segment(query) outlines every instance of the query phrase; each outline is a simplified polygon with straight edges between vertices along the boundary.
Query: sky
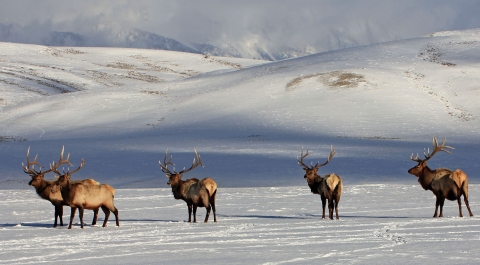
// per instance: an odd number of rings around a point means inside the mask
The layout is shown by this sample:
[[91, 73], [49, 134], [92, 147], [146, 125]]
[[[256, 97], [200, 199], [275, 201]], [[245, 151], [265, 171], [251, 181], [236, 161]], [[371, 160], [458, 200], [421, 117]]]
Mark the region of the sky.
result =
[[121, 46], [118, 40], [123, 32], [134, 29], [155, 33], [187, 44], [194, 43], [207, 43], [222, 47], [232, 46], [243, 54], [253, 47], [260, 47], [266, 50], [277, 50], [288, 47], [301, 49], [313, 53], [393, 40], [412, 38], [439, 31], [476, 28], [480, 27], [480, 1], [419, 0], [345, 1], [324, 0], [320, 1], [301, 0], [297, 1], [274, 0], [260, 1], [233, 1], [229, 0], [197, 1], [132, 1], [110, 0], [91, 1], [31, 0], [20, 0], [16, 1], [0, 1], [0, 41], [44, 44], [51, 31], [71, 32], [87, 36], [86, 46]]

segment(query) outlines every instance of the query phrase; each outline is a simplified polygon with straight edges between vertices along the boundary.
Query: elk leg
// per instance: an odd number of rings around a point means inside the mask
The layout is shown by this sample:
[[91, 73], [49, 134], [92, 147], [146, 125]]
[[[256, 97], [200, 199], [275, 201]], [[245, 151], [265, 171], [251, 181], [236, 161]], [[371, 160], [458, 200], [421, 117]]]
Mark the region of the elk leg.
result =
[[63, 223], [63, 205], [61, 205], [60, 207], [59, 205], [58, 211], [59, 209], [58, 214], [60, 223], [60, 227], [61, 226], [65, 225]]
[[325, 196], [321, 195], [322, 207], [323, 212], [322, 216], [322, 219], [325, 219], [325, 214], [326, 200]]
[[120, 226], [118, 213], [118, 209], [114, 206], [113, 205], [105, 208], [109, 209], [114, 215], [116, 220], [116, 226], [118, 227]]
[[201, 198], [203, 206], [206, 208], [206, 214], [204, 222], [207, 223], [208, 221], [211, 210], [210, 199], [206, 197]]
[[465, 195], [464, 193], [463, 197], [464, 195], [464, 201], [467, 208], [471, 217], [473, 216], [473, 214], [470, 209], [468, 199]]
[[208, 222], [209, 214], [210, 216], [211, 206], [207, 206], [206, 209], [206, 216], [204, 222], [207, 223]]
[[438, 208], [440, 204], [439, 198], [437, 196], [436, 203], [435, 212], [433, 217], [435, 217], [433, 218], [437, 217], [437, 214]]
[[443, 217], [443, 207], [445, 200], [445, 198], [441, 198], [440, 201], [440, 213], [439, 217]]
[[216, 210], [214, 202], [213, 204], [211, 204], [213, 212], [214, 218], [214, 222], [216, 223], [217, 222], [216, 215]]
[[106, 227], [107, 225], [108, 219], [110, 214], [110, 210], [106, 207], [105, 206], [101, 206], [103, 212], [105, 213], [105, 217], [104, 222], [102, 226], [102, 227]]
[[457, 199], [459, 210], [459, 217], [463, 217], [462, 213], [461, 200], [460, 195]]
[[216, 215], [215, 198], [216, 200], [216, 189], [215, 191], [211, 197], [210, 198], [210, 204], [212, 208], [214, 217], [214, 222], [217, 222]]
[[338, 221], [339, 217], [338, 212], [338, 208], [339, 198], [337, 197], [335, 201], [335, 206], [336, 218]]
[[118, 211], [116, 207], [115, 206], [113, 211], [112, 211], [114, 214], [116, 220], [116, 224], [118, 228], [120, 226], [119, 221]]
[[56, 205], [54, 208], [54, 224], [53, 226], [54, 228], [57, 227], [57, 222], [58, 212], [58, 208]]
[[196, 219], [197, 205], [193, 205], [193, 215], [194, 221], [192, 222], [196, 223], [197, 222]]
[[333, 212], [334, 204], [333, 199], [331, 199], [328, 201], [329, 215], [329, 219], [333, 220]]
[[84, 208], [83, 207], [79, 207], [79, 216], [82, 230], [84, 228], [83, 217], [84, 212]]
[[54, 209], [54, 213], [55, 217], [54, 222], [54, 226], [53, 226], [54, 228], [57, 227], [57, 218], [59, 215], [60, 209], [59, 209], [60, 207], [59, 206], [55, 206]]
[[74, 217], [76, 212], [76, 208], [75, 207], [71, 207], [71, 212], [70, 221], [68, 229], [72, 229], [72, 225]]
[[96, 225], [96, 224], [98, 217], [99, 208], [97, 208], [93, 210], [94, 214], [94, 216], [92, 222], [92, 226]]
[[191, 222], [192, 209], [192, 205], [187, 205], [188, 207], [188, 213], [189, 215], [188, 222]]

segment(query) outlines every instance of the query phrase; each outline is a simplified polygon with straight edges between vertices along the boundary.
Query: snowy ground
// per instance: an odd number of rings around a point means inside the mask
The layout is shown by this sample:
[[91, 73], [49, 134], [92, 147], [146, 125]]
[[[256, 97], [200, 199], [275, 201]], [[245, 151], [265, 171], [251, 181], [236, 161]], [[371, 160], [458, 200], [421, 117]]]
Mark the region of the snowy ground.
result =
[[[457, 218], [456, 203], [448, 202], [445, 219], [433, 219], [434, 199], [431, 192], [425, 192], [407, 170], [415, 165], [409, 157], [430, 147], [433, 135], [455, 147], [452, 155], [442, 153], [429, 160], [429, 167], [461, 168], [469, 175], [471, 211], [478, 215], [480, 128], [480, 34], [478, 30], [436, 33], [425, 37], [353, 48], [277, 62], [211, 57], [194, 54], [134, 49], [53, 47], [0, 43], [0, 172], [1, 262], [8, 264], [50, 261], [58, 263], [83, 263], [87, 258], [97, 263], [264, 263], [403, 263], [477, 263], [478, 231], [476, 218]], [[84, 157], [86, 164], [73, 178], [92, 178], [117, 188], [116, 200], [122, 227], [88, 227], [84, 230], [52, 229], [53, 207], [36, 195], [21, 167], [28, 146], [44, 167], [57, 158], [63, 144], [75, 167]], [[167, 148], [178, 169], [191, 165], [194, 147], [198, 150], [205, 166], [187, 173], [184, 178], [211, 176], [218, 184], [218, 224], [184, 224], [187, 210], [183, 202], [174, 200], [158, 165]], [[338, 153], [319, 174], [335, 172], [344, 179], [345, 193], [340, 204], [341, 221], [320, 221], [319, 198], [310, 194], [296, 159], [303, 147], [311, 151], [305, 163], [325, 162], [331, 144]]]
[[[169, 189], [118, 189], [115, 203], [120, 212], [121, 226], [116, 228], [111, 218], [107, 228], [87, 225], [82, 231], [76, 217], [73, 229], [69, 230], [64, 227], [53, 229], [53, 207], [48, 203], [39, 199], [33, 190], [0, 190], [0, 250], [0, 264], [37, 264], [41, 263], [70, 264], [302, 264], [472, 264], [480, 262], [480, 255], [477, 250], [480, 243], [480, 226], [477, 217], [458, 218], [457, 202], [446, 201], [444, 218], [432, 218], [434, 210], [434, 194], [422, 190], [418, 184], [385, 184], [347, 185], [340, 204], [340, 221], [321, 220], [320, 196], [311, 194], [307, 186], [241, 188], [220, 188], [217, 195], [218, 223], [188, 223], [186, 204], [175, 200]], [[480, 208], [478, 197], [480, 185], [470, 185], [471, 207], [474, 214], [479, 214]], [[196, 216], [203, 220], [206, 211], [201, 207]], [[89, 211], [85, 218], [90, 223], [92, 215]]]

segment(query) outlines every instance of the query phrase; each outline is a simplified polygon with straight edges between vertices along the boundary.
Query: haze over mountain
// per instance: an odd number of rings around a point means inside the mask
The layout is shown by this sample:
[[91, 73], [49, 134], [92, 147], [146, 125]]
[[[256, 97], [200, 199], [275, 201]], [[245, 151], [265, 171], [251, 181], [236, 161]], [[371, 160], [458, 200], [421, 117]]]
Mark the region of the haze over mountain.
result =
[[389, 0], [380, 2], [371, 0], [363, 1], [311, 1], [307, 0], [293, 1], [173, 1], [115, 1], [111, 0], [71, 2], [52, 0], [41, 1], [21, 0], [3, 2], [0, 9], [0, 41], [36, 44], [55, 46], [126, 47], [171, 50], [206, 54], [210, 55], [278, 60], [369, 44], [418, 37], [437, 31], [469, 29], [480, 27], [480, 6], [477, 1], [459, 1], [437, 0], [417, 1], [411, 0], [399, 1]]

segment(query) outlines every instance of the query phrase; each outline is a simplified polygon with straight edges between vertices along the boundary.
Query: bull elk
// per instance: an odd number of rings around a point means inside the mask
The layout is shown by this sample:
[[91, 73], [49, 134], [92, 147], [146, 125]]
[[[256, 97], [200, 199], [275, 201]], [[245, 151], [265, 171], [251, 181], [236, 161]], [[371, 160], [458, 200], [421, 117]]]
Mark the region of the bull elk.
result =
[[171, 187], [175, 199], [180, 200], [178, 199], [184, 200], [187, 204], [189, 217], [188, 222], [191, 222], [192, 209], [193, 211], [193, 221], [196, 222], [196, 215], [197, 207], [206, 207], [206, 214], [204, 222], [208, 222], [211, 209], [213, 210], [214, 222], [217, 222], [216, 216], [215, 199], [216, 199], [217, 185], [213, 179], [207, 177], [201, 180], [194, 178], [188, 179], [184, 181], [181, 179], [183, 174], [202, 164], [200, 156], [195, 149], [195, 158], [193, 159], [192, 166], [188, 169], [184, 169], [179, 172], [171, 172], [167, 165], [174, 165], [171, 161], [172, 157], [166, 162], [168, 149], [165, 154], [165, 155], [163, 164], [159, 161], [160, 168], [166, 175], [169, 180], [167, 184]]
[[462, 170], [458, 169], [452, 172], [451, 170], [444, 168], [438, 168], [432, 171], [427, 165], [427, 161], [437, 153], [441, 151], [451, 154], [452, 153], [444, 148], [454, 149], [453, 147], [445, 146], [446, 137], [441, 146], [438, 146], [437, 138], [433, 137], [433, 149], [431, 153], [429, 149], [424, 155], [425, 159], [420, 159], [418, 155], [415, 158], [411, 155], [410, 159], [419, 163], [407, 171], [418, 178], [418, 181], [425, 190], [431, 190], [436, 197], [436, 203], [435, 212], [433, 217], [437, 217], [438, 208], [440, 207], [440, 213], [438, 217], [443, 217], [443, 207], [445, 199], [452, 200], [457, 200], [459, 209], [459, 216], [463, 217], [462, 213], [461, 196], [463, 195], [465, 204], [469, 212], [470, 216], [473, 216], [469, 206], [468, 197], [468, 177]]
[[88, 183], [77, 183], [70, 181], [71, 175], [79, 171], [83, 167], [85, 163], [83, 158], [80, 166], [76, 169], [72, 171], [63, 171], [63, 175], [57, 170], [58, 166], [54, 163], [52, 163], [51, 168], [54, 172], [60, 175], [55, 183], [59, 188], [65, 203], [71, 207], [71, 212], [70, 221], [68, 229], [71, 229], [77, 207], [79, 210], [79, 216], [82, 230], [84, 228], [83, 217], [84, 209], [97, 209], [101, 207], [105, 214], [105, 218], [102, 227], [106, 227], [110, 213], [111, 212], [115, 215], [116, 221], [116, 225], [119, 226], [118, 210], [114, 205], [114, 199], [115, 189], [109, 185], [105, 184], [92, 185]]
[[[27, 165], [22, 164], [23, 169], [25, 173], [30, 175], [31, 179], [28, 184], [34, 187], [37, 193], [41, 198], [51, 202], [55, 209], [54, 215], [55, 215], [54, 223], [53, 227], [57, 227], [58, 223], [57, 220], [58, 218], [61, 226], [63, 226], [63, 206], [67, 205], [64, 201], [62, 196], [59, 190], [54, 188], [55, 184], [55, 180], [45, 180], [44, 177], [46, 173], [52, 172], [54, 168], [42, 171], [42, 167], [37, 161], [38, 154], [36, 155], [33, 161], [30, 161], [29, 156], [30, 148], [28, 148], [26, 158], [27, 156]], [[55, 165], [59, 166], [62, 164], [71, 164], [68, 160], [69, 156], [67, 156], [67, 159], [64, 159], [64, 148], [63, 146], [60, 155], [60, 161]], [[87, 179], [83, 180], [78, 180], [74, 182], [83, 182], [93, 184], [91, 185], [100, 184], [92, 179]], [[92, 225], [96, 224], [98, 213], [98, 208], [94, 210], [94, 215]], [[35, 165], [39, 166], [38, 172], [34, 167]]]
[[322, 219], [326, 218], [325, 217], [325, 210], [326, 202], [328, 199], [329, 218], [333, 220], [333, 212], [335, 208], [336, 219], [339, 219], [338, 210], [338, 206], [343, 188], [342, 180], [339, 176], [334, 173], [325, 175], [323, 179], [318, 173], [319, 168], [328, 164], [333, 157], [336, 153], [332, 146], [331, 147], [330, 154], [326, 162], [322, 164], [317, 163], [315, 166], [310, 166], [306, 165], [303, 161], [304, 158], [309, 155], [308, 149], [304, 156], [302, 147], [301, 159], [297, 159], [298, 163], [302, 166], [305, 173], [304, 177], [313, 194], [319, 194], [321, 197], [323, 214], [322, 215]]

